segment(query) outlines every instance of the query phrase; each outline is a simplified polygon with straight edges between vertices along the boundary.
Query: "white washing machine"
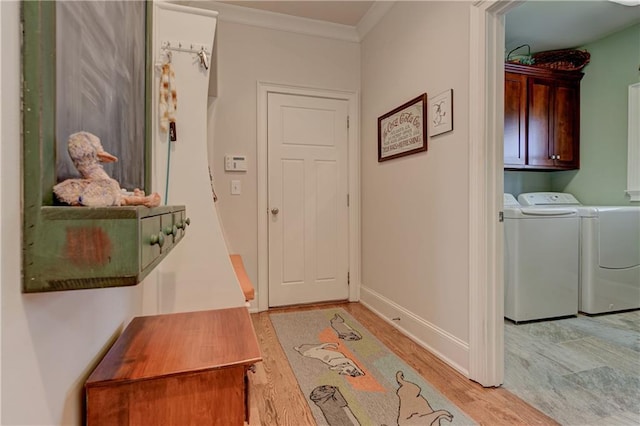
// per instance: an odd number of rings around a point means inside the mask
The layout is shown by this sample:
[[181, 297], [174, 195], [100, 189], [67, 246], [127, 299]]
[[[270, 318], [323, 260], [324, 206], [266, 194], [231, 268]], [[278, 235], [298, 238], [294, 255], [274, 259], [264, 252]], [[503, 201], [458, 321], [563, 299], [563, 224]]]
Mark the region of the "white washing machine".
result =
[[[595, 314], [640, 308], [640, 206], [578, 206], [578, 213], [580, 220], [580, 269], [579, 292], [579, 311], [589, 314]], [[558, 193], [531, 193], [519, 195], [519, 199], [522, 204], [529, 204], [529, 200], [541, 196], [554, 197], [564, 200], [576, 199], [570, 194]]]
[[504, 261], [505, 273], [505, 317], [515, 322], [519, 322], [578, 315], [579, 247], [579, 219], [576, 206], [565, 205], [568, 200], [539, 197], [532, 206], [516, 205], [506, 193], [504, 198], [512, 204], [505, 203], [504, 213], [505, 235], [505, 257]]

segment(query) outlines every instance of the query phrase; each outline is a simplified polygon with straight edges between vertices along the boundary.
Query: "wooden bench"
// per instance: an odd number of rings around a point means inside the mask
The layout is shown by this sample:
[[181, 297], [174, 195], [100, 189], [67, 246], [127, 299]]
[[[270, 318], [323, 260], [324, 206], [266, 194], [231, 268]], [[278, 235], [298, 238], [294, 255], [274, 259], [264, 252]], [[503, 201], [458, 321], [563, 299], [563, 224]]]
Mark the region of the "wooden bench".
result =
[[245, 270], [241, 256], [237, 254], [231, 254], [230, 257], [234, 270], [245, 298], [245, 301], [248, 302], [255, 298], [255, 291], [253, 286]]
[[134, 318], [90, 376], [85, 384], [86, 396], [86, 417], [88, 426], [117, 425], [141, 426], [152, 425], [199, 425], [218, 426], [241, 425], [249, 423], [247, 370], [262, 359], [256, 335], [248, 312], [245, 306], [225, 309], [138, 317]]

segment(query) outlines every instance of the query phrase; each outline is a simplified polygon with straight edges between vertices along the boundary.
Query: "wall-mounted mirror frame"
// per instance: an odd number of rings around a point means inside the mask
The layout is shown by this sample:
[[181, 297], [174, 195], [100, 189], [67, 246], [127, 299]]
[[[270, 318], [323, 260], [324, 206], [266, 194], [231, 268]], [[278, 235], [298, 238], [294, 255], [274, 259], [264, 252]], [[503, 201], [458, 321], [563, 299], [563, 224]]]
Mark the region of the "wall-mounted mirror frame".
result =
[[[184, 222], [184, 206], [164, 206], [153, 209], [138, 206], [97, 208], [56, 206], [52, 189], [57, 182], [56, 169], [56, 1], [22, 1], [21, 18], [23, 29], [22, 52], [23, 93], [22, 97], [23, 127], [23, 292], [35, 292], [120, 286], [137, 284], [156, 265], [181, 237], [183, 233], [161, 236], [160, 227], [172, 221]], [[144, 176], [146, 192], [151, 192], [151, 122], [150, 107], [152, 74], [151, 47], [151, 5], [146, 1], [145, 6], [145, 101], [145, 145]]]
[[[33, 174], [37, 178], [40, 174], [39, 187], [41, 205], [53, 205], [55, 201], [50, 188], [59, 180], [56, 171], [59, 167], [61, 148], [66, 151], [66, 136], [56, 133], [58, 123], [66, 124], [68, 117], [57, 117], [56, 104], [57, 96], [65, 97], [56, 90], [56, 15], [57, 1], [26, 1], [22, 3], [23, 38], [23, 67], [24, 141], [24, 161], [25, 173]], [[150, 96], [145, 95], [151, 93], [151, 6], [143, 1], [145, 8], [145, 35], [143, 56], [145, 60], [144, 73], [145, 108], [144, 115], [144, 157], [143, 164], [133, 165], [138, 168], [144, 168], [143, 189], [150, 193], [151, 172], [150, 168], [151, 144]], [[109, 151], [108, 141], [102, 134], [97, 135], [102, 138], [103, 146]], [[32, 196], [33, 191], [25, 192], [25, 201]], [[123, 167], [128, 167], [126, 158], [120, 158]], [[93, 52], [99, 58], [104, 52]], [[78, 128], [74, 131], [93, 129]], [[114, 23], [115, 27], [122, 23]]]
[[56, 1], [55, 15], [56, 23], [56, 103], [55, 107], [56, 145], [56, 174], [57, 182], [72, 178], [82, 178], [74, 165], [67, 148], [68, 139], [71, 134], [81, 131], [89, 132], [99, 137], [104, 150], [118, 158], [117, 162], [102, 163], [103, 169], [125, 189], [146, 189], [145, 176], [146, 87], [148, 62], [146, 56], [146, 4], [144, 0], [75, 1]]

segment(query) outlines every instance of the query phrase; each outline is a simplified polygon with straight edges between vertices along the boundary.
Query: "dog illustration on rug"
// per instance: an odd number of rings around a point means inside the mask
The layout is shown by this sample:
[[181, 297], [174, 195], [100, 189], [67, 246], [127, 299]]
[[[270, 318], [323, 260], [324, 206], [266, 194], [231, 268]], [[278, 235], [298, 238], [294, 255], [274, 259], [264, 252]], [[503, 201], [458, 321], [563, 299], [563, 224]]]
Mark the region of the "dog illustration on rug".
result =
[[350, 341], [354, 341], [361, 340], [362, 338], [361, 334], [348, 325], [340, 315], [336, 313], [332, 319], [330, 320], [331, 326], [335, 331], [340, 339]]
[[338, 371], [340, 375], [348, 375], [352, 377], [364, 376], [365, 374], [351, 359], [345, 356], [342, 352], [338, 351], [338, 347], [336, 343], [324, 343], [320, 344], [304, 344], [293, 348], [302, 355], [306, 357], [318, 359], [328, 365], [329, 365], [330, 370]]
[[348, 403], [343, 396], [338, 387], [327, 385], [322, 385], [315, 388], [310, 395], [310, 399], [320, 408], [329, 426], [361, 425], [349, 407]]
[[453, 415], [449, 412], [445, 410], [440, 410], [434, 411], [427, 400], [421, 394], [421, 388], [417, 385], [411, 382], [404, 380], [404, 375], [402, 371], [396, 372], [396, 380], [400, 386], [396, 392], [399, 399], [398, 426], [413, 425], [440, 425], [440, 420], [444, 419], [450, 422], [453, 420]]

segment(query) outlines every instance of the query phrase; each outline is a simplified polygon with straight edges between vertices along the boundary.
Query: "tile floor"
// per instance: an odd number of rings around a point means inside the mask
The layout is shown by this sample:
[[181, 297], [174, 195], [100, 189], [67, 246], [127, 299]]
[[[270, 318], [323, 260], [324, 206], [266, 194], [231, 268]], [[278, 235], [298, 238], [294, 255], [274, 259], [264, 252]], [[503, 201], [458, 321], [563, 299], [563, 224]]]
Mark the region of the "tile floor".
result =
[[574, 318], [528, 323], [516, 325], [505, 319], [505, 388], [564, 425], [640, 425], [640, 310], [630, 312], [593, 316], [580, 315]]

